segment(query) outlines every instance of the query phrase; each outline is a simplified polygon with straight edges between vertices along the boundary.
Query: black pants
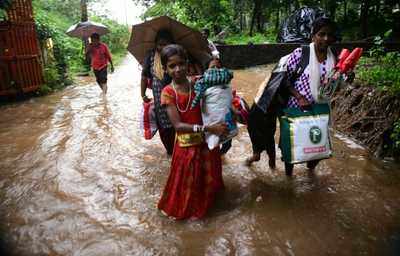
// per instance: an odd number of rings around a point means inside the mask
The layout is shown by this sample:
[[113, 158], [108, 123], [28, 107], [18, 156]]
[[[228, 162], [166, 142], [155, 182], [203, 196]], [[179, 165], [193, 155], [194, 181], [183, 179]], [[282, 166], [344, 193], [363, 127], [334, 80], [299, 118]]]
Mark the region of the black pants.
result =
[[252, 143], [253, 153], [260, 153], [266, 149], [268, 156], [275, 158], [276, 153], [275, 150], [275, 140], [274, 138], [276, 130], [277, 114], [275, 111], [272, 111], [265, 113], [255, 104], [251, 108], [249, 113], [248, 124], [247, 128]]
[[94, 72], [95, 78], [96, 76], [96, 81], [99, 85], [102, 84], [107, 83], [107, 66], [99, 70], [93, 70]]
[[227, 153], [231, 147], [232, 145], [232, 139], [229, 140], [223, 143], [220, 149], [220, 154], [222, 155]]

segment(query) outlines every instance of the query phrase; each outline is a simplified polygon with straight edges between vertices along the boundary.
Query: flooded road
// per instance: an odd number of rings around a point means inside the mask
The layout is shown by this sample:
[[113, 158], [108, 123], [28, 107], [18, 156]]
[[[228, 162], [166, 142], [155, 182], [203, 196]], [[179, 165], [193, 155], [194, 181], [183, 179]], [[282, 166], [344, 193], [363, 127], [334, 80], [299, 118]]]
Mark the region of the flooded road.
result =
[[[268, 169], [267, 158], [263, 153], [261, 161], [249, 168], [244, 166], [244, 159], [251, 154], [251, 145], [245, 127], [241, 127], [242, 132], [233, 142], [233, 146], [224, 159], [223, 172], [226, 189], [204, 220], [176, 222], [161, 215], [155, 207], [168, 176], [170, 159], [166, 154], [158, 137], [150, 141], [144, 140], [140, 135], [138, 118], [141, 104], [139, 85], [140, 77], [137, 64], [130, 56], [119, 69], [109, 77], [109, 94], [103, 98], [98, 87], [92, 82], [79, 84], [48, 96], [6, 106], [0, 107], [0, 207], [2, 246], [13, 255], [279, 255], [400, 255], [400, 176], [399, 167], [387, 162], [370, 159], [363, 148], [342, 135], [334, 134], [334, 157], [321, 163], [313, 174], [302, 165], [296, 166], [292, 180], [285, 177], [282, 163], [278, 161], [277, 171]], [[235, 72], [234, 86], [250, 103], [270, 66]]]

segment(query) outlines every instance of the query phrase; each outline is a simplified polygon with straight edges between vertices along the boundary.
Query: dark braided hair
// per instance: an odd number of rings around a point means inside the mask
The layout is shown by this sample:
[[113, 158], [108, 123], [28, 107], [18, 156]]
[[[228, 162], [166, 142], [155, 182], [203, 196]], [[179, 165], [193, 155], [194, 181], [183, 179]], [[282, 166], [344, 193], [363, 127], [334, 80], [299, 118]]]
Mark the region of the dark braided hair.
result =
[[181, 57], [187, 61], [188, 60], [188, 56], [185, 49], [180, 45], [175, 44], [171, 44], [166, 46], [165, 46], [161, 52], [161, 63], [164, 68], [166, 67], [167, 63], [169, 58], [175, 55], [177, 55]]

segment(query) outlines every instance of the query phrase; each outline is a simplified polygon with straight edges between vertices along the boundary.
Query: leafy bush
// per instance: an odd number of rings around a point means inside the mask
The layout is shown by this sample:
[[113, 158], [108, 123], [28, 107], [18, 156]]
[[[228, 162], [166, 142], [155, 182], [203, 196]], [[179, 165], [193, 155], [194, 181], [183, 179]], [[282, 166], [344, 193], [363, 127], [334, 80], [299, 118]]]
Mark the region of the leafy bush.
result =
[[234, 34], [230, 36], [229, 36], [224, 40], [226, 44], [231, 44], [235, 45], [240, 44], [246, 44], [251, 43], [256, 44], [275, 43], [276, 41], [276, 33], [273, 29], [269, 29], [264, 33], [256, 33], [252, 36], [248, 35], [248, 33], [238, 34]]
[[0, 21], [6, 19], [7, 15], [6, 10], [7, 9], [11, 6], [12, 2], [12, 0], [1, 0], [0, 3]]
[[393, 140], [393, 146], [395, 150], [400, 151], [400, 120], [397, 120], [394, 124], [393, 131], [391, 135], [391, 139]]
[[394, 94], [400, 94], [400, 52], [390, 52], [377, 59], [369, 57], [364, 57], [360, 60], [360, 64], [357, 70], [357, 75], [361, 81], [379, 88]]
[[[66, 36], [63, 29], [65, 26], [59, 25], [66, 21], [52, 13], [50, 13], [38, 7], [35, 11], [35, 21], [37, 34], [40, 44], [44, 45], [48, 39], [51, 39], [53, 46], [52, 50], [54, 58], [50, 59], [44, 68], [45, 88], [49, 88], [51, 90], [60, 88], [71, 83], [71, 81], [68, 77], [70, 71], [75, 71], [80, 61], [80, 44], [75, 42], [70, 38]], [[41, 90], [42, 93], [50, 90]]]
[[[389, 92], [395, 94], [400, 95], [400, 52], [386, 52], [383, 46], [383, 38], [379, 36], [375, 38], [375, 45], [369, 52], [369, 57], [365, 57], [361, 58], [357, 73], [360, 80], [370, 85], [372, 85]], [[385, 32], [385, 37], [387, 37], [392, 31]]]

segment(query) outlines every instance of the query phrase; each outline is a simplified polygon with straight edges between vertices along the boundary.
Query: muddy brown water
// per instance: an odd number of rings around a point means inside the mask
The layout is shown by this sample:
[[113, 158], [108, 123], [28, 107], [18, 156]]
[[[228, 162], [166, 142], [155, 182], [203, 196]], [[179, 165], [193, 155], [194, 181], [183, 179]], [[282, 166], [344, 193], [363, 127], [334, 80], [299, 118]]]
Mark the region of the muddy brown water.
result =
[[[251, 151], [250, 141], [244, 126], [224, 160], [223, 171], [226, 191], [221, 194], [205, 219], [198, 221], [173, 221], [161, 215], [155, 207], [168, 175], [170, 159], [165, 153], [158, 137], [149, 141], [143, 139], [138, 128], [138, 119], [141, 103], [139, 91], [140, 73], [136, 62], [129, 56], [117, 71], [109, 77], [109, 94], [103, 98], [98, 87], [91, 81], [85, 81], [48, 96], [0, 107], [0, 204], [2, 249], [13, 255], [393, 255], [399, 255], [400, 207], [400, 168], [392, 163], [371, 159], [364, 148], [342, 135], [333, 134], [335, 156], [321, 163], [313, 174], [300, 165], [296, 166], [293, 179], [286, 178], [280, 160], [276, 170], [269, 170], [264, 154], [261, 161], [248, 168], [242, 164]], [[234, 87], [250, 102], [271, 66], [235, 71]]]

